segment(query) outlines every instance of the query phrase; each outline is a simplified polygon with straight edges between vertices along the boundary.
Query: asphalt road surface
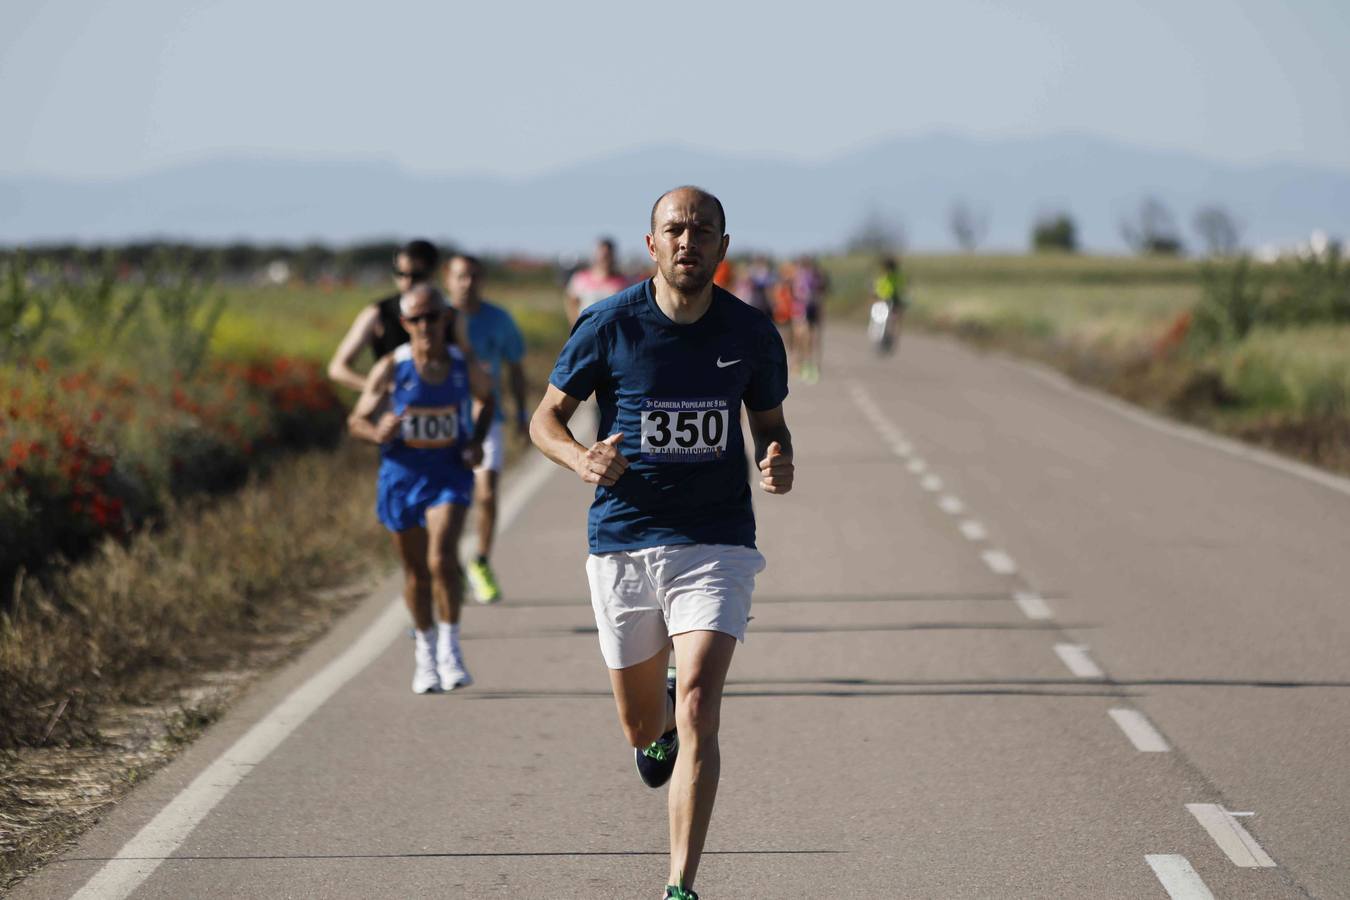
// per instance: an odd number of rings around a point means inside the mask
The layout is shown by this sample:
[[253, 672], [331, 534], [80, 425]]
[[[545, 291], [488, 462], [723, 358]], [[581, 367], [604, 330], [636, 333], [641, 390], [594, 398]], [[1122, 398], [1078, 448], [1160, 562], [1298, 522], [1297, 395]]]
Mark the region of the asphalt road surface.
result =
[[[723, 718], [723, 783], [697, 887], [704, 898], [1265, 898], [1350, 896], [1350, 482], [1293, 466], [1146, 417], [1031, 368], [940, 340], [906, 336], [896, 358], [871, 359], [859, 333], [833, 329], [822, 384], [795, 384], [786, 409], [797, 447], [798, 486], [789, 497], [757, 496], [761, 547], [770, 564], [758, 583], [749, 638], [734, 661]], [[451, 696], [413, 696], [411, 648], [391, 581], [292, 666], [256, 688], [178, 760], [137, 789], [67, 855], [16, 889], [16, 897], [659, 898], [666, 873], [664, 793], [641, 786], [617, 723], [586, 597], [584, 519], [589, 491], [571, 474], [534, 460], [507, 477], [511, 521], [495, 554], [507, 602], [465, 610], [464, 651], [478, 684]]]

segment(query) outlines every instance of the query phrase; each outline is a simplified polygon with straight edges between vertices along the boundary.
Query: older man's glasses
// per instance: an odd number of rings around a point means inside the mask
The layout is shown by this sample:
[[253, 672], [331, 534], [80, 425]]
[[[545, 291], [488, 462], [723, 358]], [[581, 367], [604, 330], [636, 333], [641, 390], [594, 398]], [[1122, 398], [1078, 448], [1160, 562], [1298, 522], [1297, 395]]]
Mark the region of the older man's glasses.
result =
[[441, 312], [430, 312], [413, 316], [403, 316], [404, 321], [410, 324], [415, 325], [423, 323], [430, 324], [434, 324], [440, 321], [442, 315]]
[[393, 267], [393, 274], [395, 278], [406, 279], [416, 282], [425, 281], [428, 277], [428, 272], [417, 270], [404, 270], [397, 267]]

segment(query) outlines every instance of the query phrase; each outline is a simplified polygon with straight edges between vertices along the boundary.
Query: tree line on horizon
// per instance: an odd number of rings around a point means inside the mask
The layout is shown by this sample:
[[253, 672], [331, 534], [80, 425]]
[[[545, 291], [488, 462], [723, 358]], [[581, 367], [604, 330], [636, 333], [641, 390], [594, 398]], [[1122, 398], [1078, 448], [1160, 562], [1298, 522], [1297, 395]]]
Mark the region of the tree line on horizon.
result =
[[[1137, 209], [1119, 220], [1120, 235], [1136, 254], [1154, 256], [1184, 256], [1188, 247], [1171, 209], [1160, 199], [1150, 196], [1141, 200]], [[1191, 221], [1204, 257], [1232, 257], [1241, 250], [1242, 223], [1229, 211], [1217, 203], [1197, 209]], [[905, 228], [899, 219], [872, 209], [867, 212], [845, 245], [849, 252], [882, 254], [903, 251], [906, 245]], [[1068, 210], [1056, 209], [1043, 212], [1032, 221], [1029, 237], [1029, 250], [1035, 253], [1055, 252], [1076, 253], [1082, 249], [1076, 221]], [[972, 253], [978, 250], [988, 233], [990, 220], [988, 210], [976, 207], [963, 198], [957, 198], [948, 211], [948, 226], [955, 243], [963, 252]]]

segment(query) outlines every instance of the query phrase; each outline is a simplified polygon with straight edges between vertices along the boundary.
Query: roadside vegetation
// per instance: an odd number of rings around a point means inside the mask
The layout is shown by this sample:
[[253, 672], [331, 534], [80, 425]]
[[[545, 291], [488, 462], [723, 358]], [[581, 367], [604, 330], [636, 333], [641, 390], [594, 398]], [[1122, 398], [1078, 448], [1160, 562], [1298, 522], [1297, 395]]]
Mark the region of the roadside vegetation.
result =
[[[1109, 390], [1143, 406], [1333, 469], [1350, 472], [1350, 264], [1333, 252], [1320, 258], [1259, 264], [1240, 258], [1189, 260], [1172, 256], [1092, 257], [1073, 255], [907, 257], [903, 263], [914, 301], [909, 324], [957, 336], [984, 348], [1005, 350], [1042, 360], [1089, 384]], [[835, 314], [860, 320], [867, 305], [875, 258], [854, 256], [832, 260]]]
[[[376, 451], [342, 438], [346, 411], [354, 395], [330, 388], [322, 367], [353, 315], [385, 286], [255, 286], [215, 282], [209, 269], [163, 257], [151, 267], [129, 271], [116, 260], [86, 258], [62, 265], [6, 271], [0, 307], [0, 635], [0, 890], [52, 854], [119, 796], [215, 719], [258, 673], [291, 657], [364, 594], [374, 576], [393, 563], [386, 534], [373, 516]], [[559, 296], [546, 278], [489, 282], [489, 296], [512, 309], [527, 336], [530, 381], [540, 386], [566, 327]]]

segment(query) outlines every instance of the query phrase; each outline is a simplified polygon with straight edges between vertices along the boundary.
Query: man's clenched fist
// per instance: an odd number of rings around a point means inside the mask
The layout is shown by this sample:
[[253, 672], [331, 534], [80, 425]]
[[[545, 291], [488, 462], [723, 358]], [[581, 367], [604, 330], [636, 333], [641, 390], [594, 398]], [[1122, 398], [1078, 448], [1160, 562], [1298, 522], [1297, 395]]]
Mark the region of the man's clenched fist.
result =
[[584, 482], [606, 486], [612, 486], [629, 466], [629, 461], [619, 452], [618, 447], [623, 437], [623, 433], [615, 433], [604, 440], [594, 444], [579, 457], [574, 469]]
[[775, 441], [768, 446], [765, 458], [758, 463], [761, 475], [760, 487], [767, 492], [774, 494], [785, 494], [791, 490], [794, 476], [794, 467], [791, 456], [784, 453], [779, 442]]

